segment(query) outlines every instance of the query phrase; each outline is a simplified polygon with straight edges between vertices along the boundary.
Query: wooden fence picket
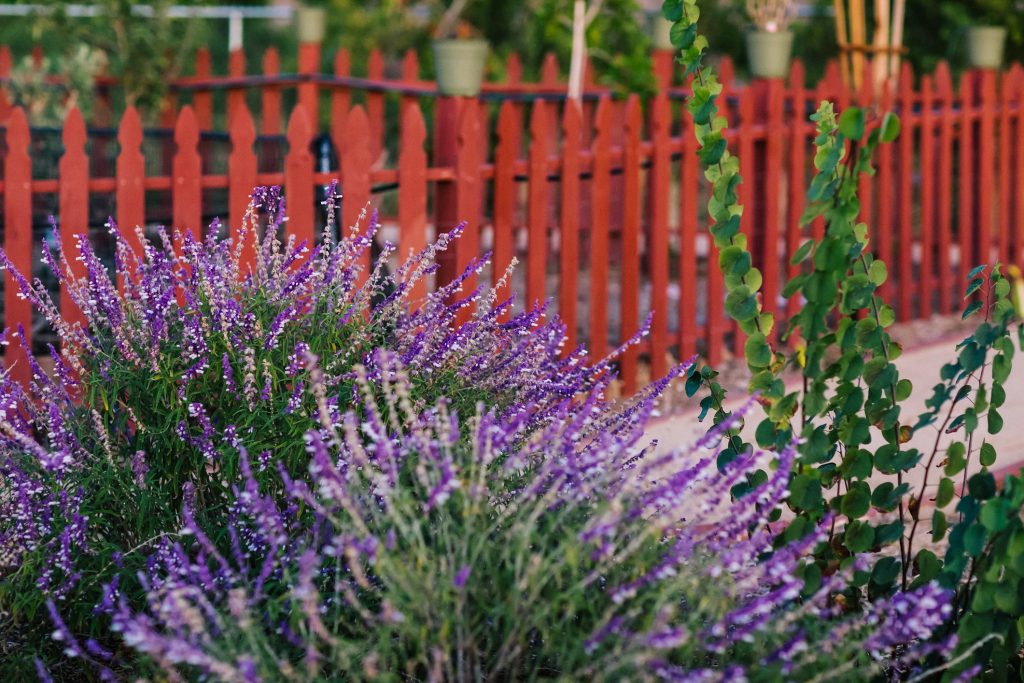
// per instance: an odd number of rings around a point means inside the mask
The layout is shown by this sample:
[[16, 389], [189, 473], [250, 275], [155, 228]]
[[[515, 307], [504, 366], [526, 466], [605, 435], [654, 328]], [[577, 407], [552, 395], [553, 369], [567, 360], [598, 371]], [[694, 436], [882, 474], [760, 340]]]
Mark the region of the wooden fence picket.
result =
[[973, 233], [976, 225], [974, 209], [975, 205], [974, 192], [976, 180], [974, 154], [974, 96], [975, 78], [971, 70], [962, 74], [960, 82], [960, 113], [957, 143], [960, 165], [958, 196], [959, 219], [957, 229], [958, 242], [960, 249], [958, 275], [955, 286], [957, 294], [963, 289], [965, 278], [975, 260], [973, 245]]
[[671, 126], [671, 104], [664, 94], [655, 98], [652, 105], [650, 137], [653, 145], [650, 180], [651, 216], [647, 248], [651, 290], [650, 305], [652, 313], [650, 365], [652, 379], [661, 379], [668, 370], [669, 341], [668, 336], [669, 232], [669, 204], [671, 197], [672, 171]]
[[917, 294], [921, 317], [929, 317], [934, 309], [934, 294], [936, 290], [934, 263], [936, 228], [935, 193], [936, 178], [935, 169], [935, 155], [937, 144], [933, 107], [935, 103], [932, 76], [924, 75], [921, 81], [921, 116], [919, 129], [920, 151], [920, 242], [921, 248], [920, 273], [917, 279]]
[[1014, 152], [1012, 193], [1014, 198], [1012, 213], [1011, 240], [1013, 245], [1010, 256], [1009, 262], [1019, 265], [1024, 265], [1024, 146], [1022, 142], [1024, 138], [1024, 114], [1020, 111], [1024, 103], [1024, 69], [1016, 63], [1011, 69], [1011, 78], [1013, 79], [1014, 97], [1016, 108], [1013, 131], [1010, 139]]
[[228, 159], [228, 206], [229, 234], [235, 244], [243, 240], [240, 255], [240, 269], [243, 276], [250, 267], [255, 266], [256, 224], [249, 225], [247, 234], [242, 235], [243, 220], [249, 204], [251, 192], [257, 183], [258, 160], [253, 148], [256, 137], [255, 125], [248, 107], [243, 102], [234, 112], [230, 127], [231, 152]]
[[758, 168], [763, 183], [764, 193], [763, 205], [764, 211], [762, 256], [763, 262], [762, 268], [763, 278], [762, 301], [765, 310], [774, 314], [778, 312], [778, 300], [781, 294], [779, 249], [780, 237], [780, 218], [782, 189], [781, 184], [781, 174], [772, 171], [783, 167], [783, 147], [785, 136], [783, 124], [784, 93], [782, 80], [770, 79], [767, 85], [766, 102], [767, 112], [767, 138], [764, 144], [764, 157]]
[[[398, 204], [400, 232], [399, 237], [399, 256], [402, 261], [414, 253], [420, 253], [427, 245], [427, 183], [426, 179], [427, 157], [424, 147], [427, 132], [422, 112], [418, 104], [414, 101], [405, 106], [402, 116], [401, 141], [398, 168], [399, 195]], [[413, 286], [412, 301], [420, 301], [427, 293], [426, 282], [422, 279]]]
[[[625, 117], [625, 145], [623, 159], [623, 227], [621, 239], [621, 256], [622, 272], [620, 296], [620, 342], [624, 342], [637, 333], [640, 327], [640, 277], [641, 167], [641, 139], [643, 131], [642, 112], [638, 96], [632, 94], [627, 101]], [[624, 389], [627, 394], [633, 394], [637, 387], [637, 363], [639, 351], [635, 343], [623, 353], [621, 370]]]
[[[89, 236], [89, 159], [85, 149], [87, 137], [85, 123], [80, 110], [76, 107], [69, 112], [64, 125], [62, 137], [64, 152], [59, 163], [59, 225], [61, 246], [72, 278], [77, 279], [85, 275], [85, 266], [77, 257], [79, 253], [77, 246], [79, 236], [87, 240]], [[72, 301], [67, 288], [62, 287], [60, 293], [60, 309], [62, 317], [71, 324], [79, 323], [85, 326], [85, 319], [82, 313]]]
[[589, 275], [589, 347], [594, 358], [603, 359], [608, 353], [607, 299], [608, 295], [611, 167], [612, 101], [602, 97], [595, 113], [595, 136], [591, 147], [592, 157], [592, 222], [590, 232]]
[[[806, 185], [808, 132], [807, 100], [804, 85], [804, 71], [802, 62], [795, 59], [790, 69], [789, 82], [793, 114], [793, 119], [790, 125], [787, 179], [786, 254], [786, 279], [791, 279], [799, 274], [802, 265], [789, 262], [791, 257], [795, 254], [803, 240], [803, 232], [801, 222], [804, 204], [804, 194]], [[788, 317], [796, 316], [801, 306], [798, 295], [788, 297], [786, 305], [786, 313]]]
[[173, 163], [172, 182], [172, 226], [178, 238], [182, 237], [187, 233], [192, 233], [194, 239], [199, 240], [203, 239], [201, 178], [202, 174], [202, 160], [198, 150], [199, 140], [199, 132], [196, 115], [191, 107], [185, 106], [179, 115], [174, 134], [174, 138], [177, 148]]
[[515, 176], [515, 167], [518, 160], [521, 122], [520, 115], [521, 109], [509, 101], [504, 101], [500, 107], [497, 126], [497, 146], [494, 159], [493, 253], [492, 284], [496, 285], [507, 269], [515, 255], [517, 222], [516, 221], [518, 189]]
[[680, 134], [682, 141], [682, 154], [680, 165], [679, 213], [680, 217], [678, 270], [679, 274], [679, 326], [680, 360], [686, 360], [698, 352], [698, 339], [705, 339], [698, 327], [698, 272], [699, 264], [698, 251], [699, 229], [698, 212], [703, 211], [699, 204], [699, 185], [702, 179], [697, 154], [697, 140], [694, 134], [692, 121], [684, 120]]
[[938, 261], [939, 283], [939, 312], [947, 316], [952, 310], [953, 290], [954, 275], [951, 252], [953, 242], [952, 233], [953, 173], [953, 153], [955, 114], [952, 81], [946, 62], [940, 62], [935, 72], [936, 90], [942, 105], [940, 117], [939, 165], [938, 198], [938, 232], [939, 254]]
[[[279, 135], [282, 129], [281, 108], [281, 87], [270, 83], [261, 89], [260, 132], [264, 135]], [[265, 76], [271, 78], [278, 75], [280, 68], [280, 58], [276, 47], [269, 47], [264, 52], [262, 64], [262, 69]]]
[[581, 110], [577, 103], [567, 102], [563, 111], [562, 126], [563, 139], [561, 153], [560, 178], [559, 263], [559, 294], [558, 313], [566, 327], [567, 340], [562, 353], [567, 353], [575, 349], [578, 340], [577, 329], [578, 318], [577, 301], [580, 273], [579, 258], [580, 202], [580, 186], [582, 131]]
[[890, 274], [894, 268], [898, 273], [899, 277], [898, 298], [898, 315], [900, 320], [907, 321], [913, 317], [914, 281], [913, 271], [914, 187], [915, 159], [914, 141], [915, 131], [913, 73], [909, 61], [903, 61], [898, 83], [898, 99], [901, 116], [901, 131], [898, 139], [899, 177], [898, 185], [899, 203], [898, 259], [890, 264]]
[[996, 148], [998, 164], [998, 245], [997, 260], [1001, 263], [1009, 263], [1012, 256], [1012, 205], [1013, 199], [1011, 194], [1012, 180], [1012, 161], [1013, 151], [1012, 136], [1013, 132], [1011, 114], [1016, 105], [1015, 101], [1017, 87], [1012, 68], [999, 83], [999, 102], [998, 137], [999, 143]]
[[[10, 110], [6, 123], [6, 156], [4, 160], [4, 251], [15, 269], [31, 283], [33, 270], [32, 195], [32, 161], [29, 152], [31, 136], [25, 112], [20, 106]], [[20, 296], [20, 289], [7, 275], [4, 291], [4, 325], [12, 335], [20, 334], [27, 348], [32, 349], [33, 308], [29, 300]], [[31, 377], [31, 371], [21, 343], [17, 338], [9, 338], [5, 351], [5, 362], [13, 378], [26, 387]]]
[[527, 260], [526, 306], [542, 305], [546, 299], [548, 216], [548, 154], [551, 129], [546, 104], [540, 99], [533, 102], [530, 123], [530, 141], [528, 163]]
[[[364, 171], [369, 168], [372, 162], [369, 140], [369, 124], [366, 111], [362, 106], [356, 106], [350, 111], [346, 126], [346, 133], [341, 141], [340, 156], [343, 177], [342, 192], [341, 228], [344, 234], [348, 234], [351, 228], [358, 225], [362, 234], [369, 228], [364, 220], [360, 225], [360, 216], [368, 207], [371, 194], [370, 175]], [[371, 256], [368, 249], [363, 255], [361, 260], [363, 267], [361, 282], [365, 282], [371, 263]]]
[[[877, 176], [877, 210], [874, 239], [874, 256], [885, 261], [890, 271], [890, 276], [879, 286], [879, 294], [884, 301], [892, 303], [893, 279], [902, 276], [901, 272], [897, 274], [893, 257], [894, 208], [897, 203], [893, 188], [894, 144], [881, 144], [876, 154]], [[890, 111], [892, 99], [888, 84], [884, 84], [883, 89], [881, 111]]]
[[[384, 92], [369, 89], [366, 93], [366, 110], [369, 128], [369, 144], [371, 160], [374, 164], [380, 159], [383, 146], [385, 107]], [[379, 49], [375, 48], [370, 53], [368, 64], [368, 78], [374, 80], [382, 80], [384, 76], [384, 61], [383, 56]]]
[[[480, 169], [484, 159], [479, 141], [482, 129], [479, 106], [475, 100], [467, 99], [461, 108], [457, 142], [455, 169], [455, 186], [457, 213], [465, 223], [464, 235], [455, 243], [456, 271], [460, 275], [472, 260], [480, 256], [480, 234], [482, 227], [481, 212], [483, 191]], [[478, 278], [472, 274], [464, 281], [463, 290], [468, 293], [476, 288]], [[468, 321], [473, 311], [468, 306], [459, 311], [458, 322], [463, 323]]]
[[976, 246], [971, 264], [993, 264], [998, 248], [994, 241], [995, 202], [993, 189], [997, 187], [995, 180], [995, 167], [996, 123], [995, 114], [997, 98], [996, 91], [996, 71], [987, 69], [981, 70], [979, 87], [980, 107], [978, 130], [978, 166], [974, 196], [977, 203], [976, 228], [973, 232]]
[[116, 188], [115, 192], [116, 222], [124, 238], [136, 253], [142, 253], [142, 247], [135, 234], [136, 227], [145, 226], [145, 160], [141, 151], [143, 135], [141, 121], [135, 107], [128, 106], [122, 119], [118, 134], [120, 150], [116, 163]]
[[313, 161], [310, 146], [312, 138], [311, 125], [305, 106], [300, 103], [293, 111], [288, 123], [287, 134], [289, 150], [285, 158], [285, 197], [288, 214], [287, 233], [296, 236], [297, 243], [305, 242], [309, 250], [313, 248], [315, 236], [314, 214]]
[[[212, 91], [208, 89], [194, 91], [192, 105], [201, 131], [209, 131], [213, 129], [213, 98]], [[195, 80], [208, 80], [211, 76], [211, 54], [207, 48], [202, 47], [197, 50], [195, 61]]]

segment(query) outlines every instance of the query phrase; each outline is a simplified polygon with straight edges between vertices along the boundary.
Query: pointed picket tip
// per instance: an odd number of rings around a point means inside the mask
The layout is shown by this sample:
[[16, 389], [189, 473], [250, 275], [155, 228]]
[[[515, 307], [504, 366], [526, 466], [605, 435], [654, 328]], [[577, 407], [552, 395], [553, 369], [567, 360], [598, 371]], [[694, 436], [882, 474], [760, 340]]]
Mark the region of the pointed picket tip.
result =
[[514, 52], [508, 57], [507, 63], [506, 76], [507, 81], [511, 83], [517, 83], [521, 81], [523, 68], [522, 65], [522, 61], [518, 53]]
[[256, 139], [256, 130], [254, 121], [248, 106], [243, 103], [239, 106], [231, 110], [229, 124], [230, 139], [234, 148], [243, 147], [250, 150]]
[[[28, 144], [30, 133], [27, 117], [23, 108], [19, 106], [13, 108], [10, 112], [9, 117], [6, 123], [8, 152], [19, 148], [24, 149]], [[25, 140], [24, 144], [20, 145], [16, 142], [19, 140]], [[15, 141], [12, 145], [12, 139]]]
[[944, 59], [938, 62], [934, 72], [934, 77], [936, 89], [940, 94], [948, 96], [952, 91], [952, 81], [951, 72], [948, 64]]
[[180, 112], [176, 124], [174, 134], [174, 139], [180, 149], [184, 147], [190, 149], [198, 145], [200, 135], [199, 130], [198, 121], [194, 110], [191, 106], [187, 105]]
[[560, 69], [558, 59], [555, 53], [551, 52], [547, 52], [544, 57], [541, 69], [541, 77], [542, 83], [550, 84], [559, 82]]
[[910, 62], [906, 60], [902, 60], [899, 76], [899, 89], [902, 94], [913, 95], [914, 77], [914, 71]]
[[271, 46], [264, 51], [262, 59], [262, 67], [264, 74], [276, 74], [280, 67], [280, 60], [279, 53], [276, 47]]
[[1014, 100], [1020, 97], [1022, 84], [1022, 79], [1024, 79], [1024, 70], [1019, 63], [1014, 62], [1004, 76], [1003, 89], [1005, 100]]
[[373, 48], [369, 54], [368, 65], [368, 72], [371, 77], [378, 77], [383, 74], [384, 66], [384, 61], [383, 56], [379, 48]]
[[822, 81], [826, 86], [829, 93], [838, 93], [843, 87], [843, 82], [838, 63], [834, 58], [827, 61]]
[[73, 107], [67, 115], [62, 133], [62, 142], [65, 149], [65, 155], [70, 150], [83, 150], [87, 136], [85, 122], [81, 112], [78, 107]]
[[361, 105], [356, 105], [350, 112], [346, 120], [347, 134], [350, 139], [365, 141], [369, 133], [369, 119], [365, 108]]
[[351, 67], [350, 54], [348, 48], [340, 48], [335, 54], [333, 64], [335, 75], [347, 75], [349, 72]]
[[0, 74], [4, 75], [8, 75], [13, 65], [12, 56], [9, 47], [6, 45], [0, 45]]
[[312, 137], [311, 125], [305, 105], [298, 104], [293, 110], [288, 122], [287, 133], [287, 138], [290, 144], [294, 146], [296, 144], [307, 146]]
[[208, 48], [204, 47], [199, 47], [196, 52], [195, 63], [195, 67], [196, 75], [204, 76], [209, 75], [211, 65], [211, 54]]
[[137, 149], [141, 144], [143, 136], [142, 131], [141, 120], [137, 110], [134, 106], [130, 105], [124, 111], [118, 133], [118, 140], [122, 149], [122, 153], [127, 149]]
[[727, 54], [720, 61], [718, 69], [718, 74], [719, 82], [724, 86], [731, 84], [733, 82], [735, 75], [735, 69], [733, 61]]
[[401, 133], [403, 142], [402, 151], [406, 150], [406, 143], [420, 149], [426, 140], [427, 130], [425, 120], [421, 108], [417, 102], [413, 102], [406, 106], [402, 115], [402, 124]]
[[418, 55], [416, 51], [410, 48], [403, 54], [402, 67], [402, 71], [403, 79], [415, 81], [419, 79], [419, 64]]
[[247, 65], [245, 52], [241, 49], [235, 49], [230, 52], [229, 57], [229, 75], [236, 77], [245, 75]]
[[604, 138], [611, 134], [612, 114], [612, 103], [609, 97], [604, 96], [599, 99], [594, 118], [594, 127], [597, 132], [595, 137]]

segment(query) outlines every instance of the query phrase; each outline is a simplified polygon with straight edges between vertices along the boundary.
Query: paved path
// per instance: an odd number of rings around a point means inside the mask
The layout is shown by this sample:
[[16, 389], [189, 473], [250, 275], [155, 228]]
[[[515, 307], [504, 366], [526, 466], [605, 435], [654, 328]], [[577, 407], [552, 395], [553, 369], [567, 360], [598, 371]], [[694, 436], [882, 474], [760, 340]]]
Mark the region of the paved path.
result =
[[[1004, 419], [1004, 427], [999, 434], [985, 437], [996, 447], [998, 459], [993, 469], [999, 475], [1008, 471], [1015, 473], [1024, 467], [1024, 354], [1017, 350], [1013, 371], [1005, 386], [1007, 398], [1000, 412]], [[913, 395], [903, 405], [903, 415], [917, 416], [925, 410], [925, 401], [939, 380], [939, 370], [952, 356], [958, 338], [922, 346], [906, 351], [896, 362], [902, 377], [910, 379], [914, 387]], [[696, 401], [694, 409], [658, 419], [648, 430], [649, 437], [659, 439], [659, 449], [666, 449], [692, 442], [706, 427], [696, 422]], [[916, 434], [911, 443], [926, 454], [931, 452], [937, 433], [937, 427], [931, 426]], [[755, 415], [747, 420], [744, 435], [748, 441], [753, 441], [755, 428], [760, 421], [762, 413], [759, 407], [755, 407]], [[920, 489], [925, 469], [921, 464], [907, 476], [912, 491]], [[728, 408], [733, 408], [743, 403], [742, 397], [736, 394], [725, 403]], [[937, 473], [933, 472], [929, 477], [929, 490], [938, 481]], [[977, 469], [976, 454], [972, 459], [972, 471]], [[980, 440], [976, 440], [976, 448], [980, 446]]]

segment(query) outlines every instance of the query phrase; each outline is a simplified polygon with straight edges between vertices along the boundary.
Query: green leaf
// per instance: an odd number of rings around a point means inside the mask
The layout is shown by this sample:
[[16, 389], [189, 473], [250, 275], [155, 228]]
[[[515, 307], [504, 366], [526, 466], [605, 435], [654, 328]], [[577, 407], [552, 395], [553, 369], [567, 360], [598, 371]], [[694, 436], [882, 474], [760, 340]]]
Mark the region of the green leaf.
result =
[[900, 119], [894, 114], [889, 112], [884, 115], [880, 128], [880, 140], [884, 143], [889, 143], [895, 140], [898, 136], [900, 132]]
[[885, 589], [892, 585], [899, 573], [900, 569], [899, 559], [889, 556], [880, 559], [873, 568], [871, 574], [871, 583], [883, 589]]
[[972, 280], [980, 274], [987, 268], [987, 264], [983, 264], [976, 266], [970, 270], [965, 279]]
[[935, 503], [936, 508], [942, 508], [949, 504], [952, 500], [955, 492], [953, 480], [947, 477], [940, 478]]
[[849, 551], [856, 554], [864, 552], [870, 549], [873, 545], [875, 533], [873, 528], [869, 524], [859, 521], [853, 521], [847, 525], [844, 536], [844, 544]]
[[892, 308], [886, 305], [880, 307], [878, 315], [879, 323], [884, 327], [889, 327], [895, 322], [896, 318], [895, 313]]
[[790, 261], [792, 265], [798, 264], [804, 260], [810, 252], [815, 243], [814, 239], [809, 239], [804, 242], [797, 250], [792, 257]]
[[913, 386], [910, 380], [906, 379], [901, 379], [896, 385], [895, 389], [896, 399], [898, 401], [903, 401], [910, 397], [913, 389]]
[[750, 319], [757, 315], [758, 311], [757, 301], [748, 287], [742, 285], [729, 292], [726, 298], [725, 307], [727, 314], [734, 319], [742, 322]]
[[878, 286], [882, 285], [887, 279], [887, 268], [885, 262], [881, 260], [874, 260], [870, 265], [868, 271], [868, 275], [872, 283]]
[[915, 562], [918, 572], [918, 577], [924, 582], [929, 581], [936, 577], [941, 569], [942, 564], [933, 551], [927, 549], [923, 549], [918, 552]]
[[852, 519], [856, 519], [866, 514], [870, 507], [870, 491], [866, 482], [854, 482], [849, 490], [843, 495], [840, 508], [842, 513]]
[[948, 526], [947, 520], [944, 512], [940, 510], [933, 511], [932, 526], [932, 542], [940, 542], [945, 536]]
[[804, 510], [812, 510], [817, 508], [822, 500], [821, 485], [818, 479], [805, 475], [797, 475], [792, 481], [790, 485], [790, 501], [796, 508]]
[[983, 304], [981, 301], [976, 301], [968, 305], [964, 311], [962, 315], [962, 320], [965, 320], [973, 315], [980, 310]]
[[996, 485], [993, 475], [987, 471], [982, 471], [970, 477], [968, 481], [968, 491], [971, 496], [978, 500], [985, 500], [995, 495], [996, 489]]
[[865, 115], [863, 110], [858, 107], [848, 107], [841, 115], [839, 121], [839, 133], [845, 138], [849, 140], [858, 140], [864, 135], [865, 127]]
[[767, 367], [771, 364], [772, 358], [771, 350], [766, 341], [764, 334], [757, 332], [749, 337], [745, 343], [744, 350], [747, 363], [754, 368], [762, 368]]
[[983, 466], [988, 467], [992, 466], [995, 463], [997, 454], [995, 448], [988, 442], [982, 444], [981, 449], [980, 447], [979, 461]]
[[999, 412], [994, 409], [990, 409], [987, 414], [988, 426], [988, 430], [989, 434], [997, 434], [1002, 430], [1003, 424], [1003, 419], [999, 413]]

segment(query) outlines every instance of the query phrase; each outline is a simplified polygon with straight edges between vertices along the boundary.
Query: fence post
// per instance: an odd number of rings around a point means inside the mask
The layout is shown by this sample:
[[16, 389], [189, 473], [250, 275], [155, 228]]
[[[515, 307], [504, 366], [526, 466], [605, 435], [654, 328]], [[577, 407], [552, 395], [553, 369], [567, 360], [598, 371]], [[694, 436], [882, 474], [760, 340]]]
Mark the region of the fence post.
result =
[[[277, 135], [281, 134], [281, 89], [277, 84], [268, 83], [261, 88], [261, 97], [260, 126], [261, 133], [266, 136]], [[278, 76], [280, 69], [280, 59], [276, 46], [265, 49], [262, 62], [262, 70], [265, 77], [272, 78]]]
[[[206, 89], [194, 91], [192, 103], [200, 130], [208, 131], [213, 129], [212, 91]], [[196, 56], [195, 75], [197, 80], [209, 79], [211, 75], [211, 56], [208, 48], [202, 47], [197, 50]]]
[[[86, 126], [80, 110], [76, 107], [70, 111], [64, 125], [62, 138], [64, 152], [59, 163], [59, 224], [61, 243], [69, 271], [66, 276], [75, 280], [85, 275], [84, 264], [79, 261], [76, 236], [80, 235], [87, 241], [89, 237], [89, 188], [89, 160], [85, 151], [86, 139]], [[84, 315], [72, 300], [67, 286], [60, 286], [60, 311], [63, 318], [71, 325], [78, 323], [85, 327]]]
[[679, 261], [679, 331], [680, 359], [686, 359], [697, 353], [698, 327], [697, 313], [698, 291], [698, 213], [700, 209], [698, 200], [699, 184], [701, 176], [697, 153], [698, 149], [692, 121], [689, 117], [683, 115], [681, 123], [682, 156], [680, 161], [679, 200], [680, 232]]
[[[123, 237], [136, 253], [142, 253], [142, 246], [135, 233], [135, 228], [145, 226], [145, 162], [140, 148], [143, 136], [141, 122], [137, 111], [132, 105], [125, 110], [119, 129], [118, 140], [121, 149], [116, 162], [116, 215], [117, 223]], [[119, 275], [119, 287], [124, 284]]]
[[[884, 144], [879, 146], [877, 154], [878, 182], [877, 219], [875, 231], [876, 243], [875, 250], [876, 256], [884, 261], [892, 270], [895, 263], [893, 259], [893, 210], [895, 205], [893, 171], [893, 144]], [[878, 290], [883, 301], [892, 302], [893, 276], [884, 281]], [[889, 83], [887, 80], [882, 86], [881, 111], [891, 111], [891, 95]]]
[[560, 259], [559, 294], [558, 312], [566, 328], [567, 339], [563, 349], [563, 355], [573, 351], [577, 345], [577, 304], [578, 280], [580, 273], [579, 242], [580, 189], [581, 110], [577, 103], [568, 101], [564, 107], [562, 124], [563, 140], [561, 155], [561, 183], [559, 243]]
[[[25, 113], [20, 107], [15, 107], [10, 113], [6, 122], [6, 141], [7, 153], [4, 163], [4, 250], [13, 265], [28, 281], [32, 280], [33, 245], [32, 222], [32, 161], [28, 151], [31, 140], [29, 127]], [[5, 326], [17, 335], [21, 327], [25, 345], [28, 349], [32, 349], [32, 327], [33, 311], [30, 301], [20, 297], [20, 290], [7, 274], [4, 288]], [[12, 378], [27, 387], [31, 379], [31, 371], [22, 345], [13, 339], [9, 339], [5, 352], [5, 362]]]
[[286, 233], [294, 235], [298, 243], [305, 242], [308, 250], [314, 247], [314, 210], [313, 159], [310, 150], [312, 135], [308, 114], [304, 105], [300, 103], [293, 111], [289, 120], [287, 132], [289, 150], [285, 158], [285, 197], [289, 220], [286, 224]]
[[253, 146], [256, 136], [254, 121], [248, 108], [244, 102], [234, 110], [229, 125], [230, 139], [232, 149], [228, 159], [229, 205], [229, 234], [235, 246], [242, 240], [239, 268], [239, 276], [244, 276], [255, 264], [255, 251], [258, 237], [256, 221], [248, 224], [246, 234], [242, 233], [243, 223], [253, 189], [257, 182], [258, 161]]
[[595, 136], [591, 147], [592, 157], [592, 220], [590, 240], [590, 256], [589, 345], [594, 359], [601, 360], [608, 354], [607, 289], [609, 255], [611, 164], [612, 102], [604, 96], [598, 104], [595, 116]]
[[[794, 60], [790, 68], [789, 81], [793, 113], [790, 125], [788, 185], [787, 204], [786, 273], [787, 281], [799, 274], [801, 265], [790, 263], [790, 259], [797, 251], [802, 241], [802, 228], [801, 221], [806, 183], [806, 155], [808, 122], [807, 117], [803, 64], [798, 60]], [[786, 304], [786, 317], [794, 317], [800, 309], [799, 297], [794, 295], [788, 298]]]
[[[227, 109], [226, 122], [230, 125], [235, 111], [246, 105], [246, 90], [243, 86], [229, 88], [227, 95]], [[246, 71], [246, 60], [244, 51], [241, 49], [235, 49], [229, 55], [229, 76], [233, 78], [244, 78]]]
[[[351, 109], [351, 94], [348, 86], [340, 85], [334, 85], [331, 92], [331, 133], [332, 141], [339, 153], [342, 147], [345, 134], [344, 126]], [[348, 50], [343, 48], [338, 50], [335, 54], [333, 65], [334, 77], [346, 77], [350, 75], [350, 58]]]
[[[426, 138], [426, 125], [419, 105], [413, 100], [403, 108], [400, 147], [398, 162], [399, 199], [398, 203], [399, 219], [399, 256], [402, 261], [426, 248], [427, 212], [427, 185], [426, 176], [427, 160], [424, 145]], [[421, 279], [413, 287], [411, 298], [415, 301], [423, 299], [427, 293], [425, 280]]]
[[[433, 167], [453, 169], [456, 162], [459, 113], [462, 103], [462, 98], [449, 96], [439, 96], [435, 102], [434, 138], [433, 143]], [[436, 232], [441, 233], [449, 231], [460, 221], [454, 182], [442, 180], [436, 183], [434, 207]], [[449, 283], [456, 276], [456, 264], [454, 251], [450, 249], [439, 254], [437, 260], [438, 264], [437, 283]]]
[[991, 264], [994, 258], [993, 251], [994, 204], [993, 196], [996, 185], [994, 176], [995, 170], [995, 113], [997, 104], [996, 85], [997, 74], [995, 70], [985, 69], [980, 72], [980, 102], [981, 108], [979, 130], [977, 184], [978, 210], [975, 257], [970, 267], [984, 263]]
[[1015, 114], [1014, 130], [1009, 145], [1012, 149], [1014, 154], [1014, 176], [1015, 180], [1012, 191], [1014, 199], [1013, 214], [1011, 226], [1011, 241], [1013, 245], [1009, 259], [1010, 263], [1024, 265], [1024, 217], [1024, 146], [1022, 142], [1024, 138], [1024, 116], [1021, 112], [1021, 107], [1024, 102], [1024, 70], [1015, 63], [1011, 70], [1014, 82]]
[[968, 70], [962, 74], [960, 84], [960, 111], [958, 147], [960, 166], [958, 195], [959, 205], [958, 240], [960, 247], [958, 277], [956, 278], [955, 291], [960, 289], [975, 261], [973, 250], [973, 237], [975, 233], [974, 193], [975, 185], [974, 140], [974, 72]]
[[[8, 45], [0, 45], [0, 78], [9, 78], [12, 67], [12, 60], [10, 51]], [[11, 106], [4, 90], [0, 87], [0, 124], [6, 122], [11, 110]]]
[[998, 229], [998, 262], [1005, 264], [1010, 263], [1013, 257], [1012, 242], [1012, 165], [1011, 161], [1013, 152], [1011, 115], [1017, 96], [1017, 69], [1011, 68], [1001, 77], [999, 103], [999, 143], [997, 147], [999, 169], [998, 176], [999, 190]]
[[180, 112], [174, 134], [175, 143], [177, 147], [173, 162], [172, 183], [172, 222], [175, 233], [175, 249], [180, 249], [182, 238], [190, 232], [195, 240], [201, 241], [203, 237], [202, 220], [202, 194], [201, 190], [202, 160], [198, 151], [199, 133], [195, 111], [187, 105]]
[[528, 183], [528, 214], [526, 306], [542, 305], [546, 302], [548, 207], [548, 182], [547, 177], [548, 145], [551, 133], [551, 128], [544, 101], [539, 99], [533, 101], [531, 112]]
[[[417, 52], [411, 48], [404, 53], [401, 70], [403, 85], [410, 86], [416, 86], [419, 82], [419, 65]], [[401, 98], [400, 115], [404, 117], [404, 111], [408, 105], [417, 101], [416, 96], [410, 95], [403, 95]]]

